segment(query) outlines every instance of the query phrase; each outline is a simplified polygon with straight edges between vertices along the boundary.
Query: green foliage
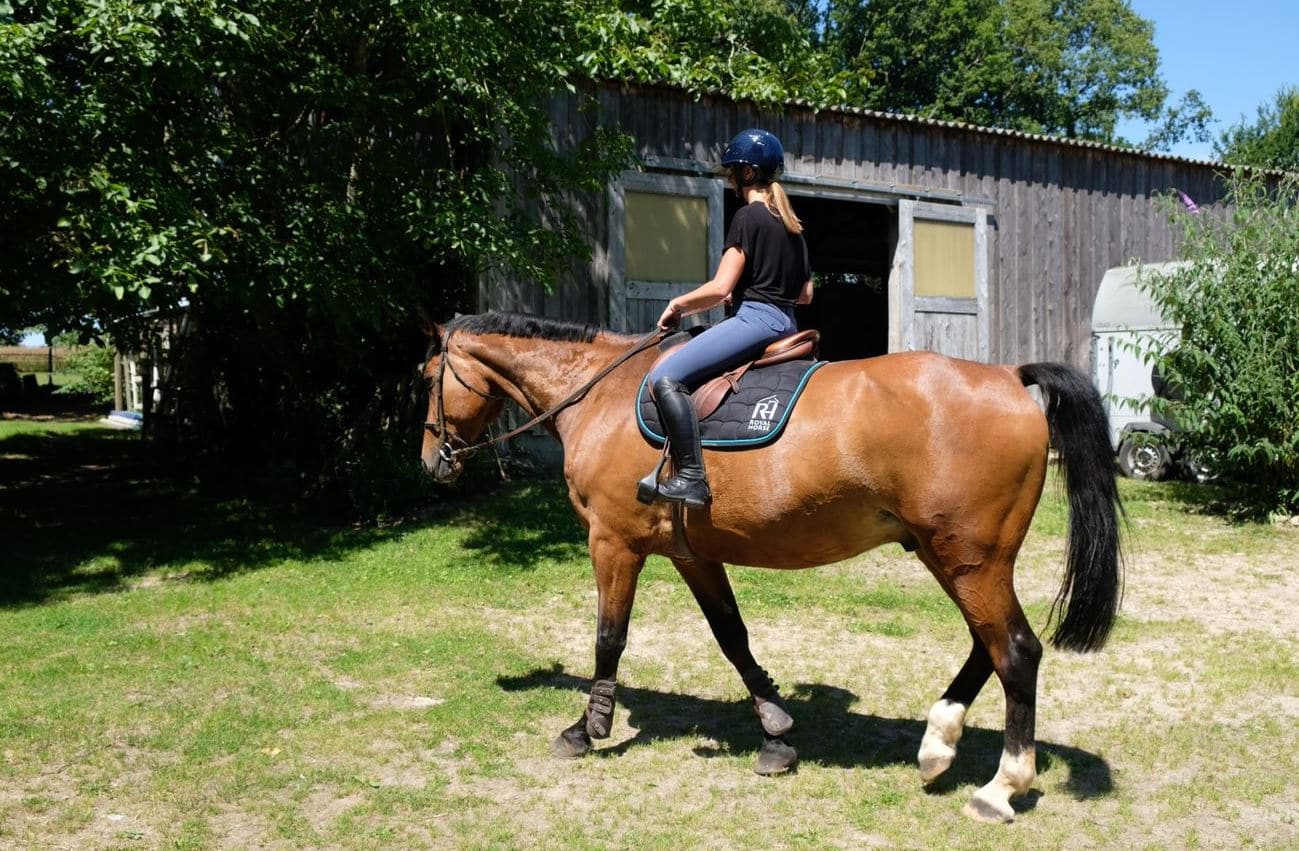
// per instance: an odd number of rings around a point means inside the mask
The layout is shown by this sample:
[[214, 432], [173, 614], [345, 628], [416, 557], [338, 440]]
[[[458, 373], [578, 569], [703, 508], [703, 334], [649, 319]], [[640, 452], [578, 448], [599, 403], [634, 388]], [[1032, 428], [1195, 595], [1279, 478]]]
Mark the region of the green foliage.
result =
[[1113, 141], [1116, 122], [1125, 115], [1156, 119], [1168, 92], [1159, 75], [1152, 24], [1135, 13], [1126, 0], [830, 0], [825, 7], [822, 37], [837, 66], [849, 71], [849, 102], [867, 107], [1085, 139]]
[[831, 57], [813, 48], [806, 21], [799, 21], [780, 0], [599, 0], [593, 3], [579, 26], [587, 49], [576, 59], [581, 68], [592, 77], [678, 85], [696, 92], [721, 91], [735, 98], [750, 99], [766, 105], [799, 98], [823, 105], [848, 102], [844, 75], [831, 66]]
[[1225, 131], [1215, 146], [1215, 151], [1224, 162], [1299, 172], [1299, 87], [1288, 87], [1277, 92], [1274, 103], [1261, 105], [1253, 122], [1242, 121]]
[[[767, 104], [795, 98], [818, 104], [841, 104], [1114, 142], [1115, 125], [1122, 116], [1159, 117], [1168, 91], [1159, 75], [1152, 24], [1134, 13], [1126, 0], [833, 0], [824, 3], [788, 0], [600, 0], [582, 22], [588, 48], [577, 61], [592, 77], [678, 84], [697, 92], [715, 90]], [[1197, 117], [1198, 100], [1169, 113], [1164, 133], [1196, 131], [1172, 121]]]
[[1143, 275], [1139, 281], [1181, 333], [1179, 342], [1147, 353], [1160, 359], [1161, 370], [1178, 392], [1168, 411], [1185, 427], [1189, 446], [1216, 459], [1214, 466], [1221, 479], [1233, 488], [1241, 511], [1299, 513], [1299, 310], [1299, 208], [1299, 179], [1293, 176], [1274, 184], [1241, 173], [1232, 178], [1229, 213], [1188, 214], [1170, 200], [1170, 207], [1185, 231], [1184, 257], [1192, 263], [1181, 270], [1158, 275]]
[[72, 350], [64, 366], [64, 370], [71, 374], [69, 379], [63, 383], [58, 392], [69, 394], [90, 394], [98, 403], [111, 403], [114, 398], [114, 349], [100, 345], [92, 345]]
[[1208, 142], [1211, 138], [1209, 126], [1213, 119], [1212, 109], [1204, 102], [1198, 90], [1192, 89], [1187, 92], [1178, 103], [1166, 106], [1157, 124], [1139, 146], [1143, 151], [1170, 151], [1182, 141], [1198, 142]]
[[438, 318], [472, 305], [479, 275], [489, 268], [547, 283], [590, 247], [570, 210], [571, 192], [598, 187], [627, 157], [626, 139], [598, 131], [564, 154], [556, 149], [543, 101], [573, 83], [574, 58], [584, 37], [578, 5], [556, 0], [483, 4], [470, 0], [348, 3], [186, 0], [172, 3], [32, 0], [0, 3], [0, 114], [22, 118], [0, 122], [0, 226], [7, 236], [0, 262], [0, 328], [42, 324], [54, 331], [109, 329], [123, 345], [144, 350], [156, 318], [188, 311], [190, 334], [173, 342], [175, 375], [165, 417], [173, 437], [230, 458], [284, 462], [303, 483], [314, 484], [365, 432], [406, 422], [412, 367], [424, 347], [420, 315]]

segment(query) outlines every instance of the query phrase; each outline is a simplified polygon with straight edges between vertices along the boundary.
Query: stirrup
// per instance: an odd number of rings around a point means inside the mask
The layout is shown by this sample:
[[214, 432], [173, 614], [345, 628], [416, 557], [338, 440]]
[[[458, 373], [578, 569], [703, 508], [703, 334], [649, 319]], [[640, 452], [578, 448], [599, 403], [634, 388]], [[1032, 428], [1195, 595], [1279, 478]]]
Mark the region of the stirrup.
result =
[[646, 505], [651, 504], [659, 497], [658, 484], [661, 473], [669, 457], [669, 443], [665, 441], [663, 451], [659, 461], [652, 471], [639, 481], [637, 485], [637, 500]]

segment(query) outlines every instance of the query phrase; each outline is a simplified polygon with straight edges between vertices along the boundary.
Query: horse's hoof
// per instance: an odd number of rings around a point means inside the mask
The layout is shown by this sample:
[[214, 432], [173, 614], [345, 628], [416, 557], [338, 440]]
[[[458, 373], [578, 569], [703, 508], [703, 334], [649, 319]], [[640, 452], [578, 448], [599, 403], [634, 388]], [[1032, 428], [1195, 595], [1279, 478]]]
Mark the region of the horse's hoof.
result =
[[573, 759], [582, 757], [592, 750], [592, 742], [583, 727], [583, 722], [565, 730], [556, 738], [552, 744], [551, 752], [554, 757], [564, 759]]
[[931, 743], [927, 741], [922, 744], [918, 757], [919, 767], [922, 783], [927, 785], [931, 783], [948, 770], [957, 754], [955, 749], [940, 743]]
[[1008, 802], [997, 801], [981, 796], [977, 793], [965, 806], [962, 812], [968, 817], [980, 822], [1002, 824], [1014, 822], [1015, 812]]
[[794, 725], [794, 720], [788, 713], [778, 698], [774, 699], [754, 697], [755, 711], [767, 736], [781, 736], [790, 731]]
[[781, 738], [773, 737], [765, 740], [758, 756], [754, 770], [758, 775], [769, 776], [787, 772], [798, 762], [797, 751]]

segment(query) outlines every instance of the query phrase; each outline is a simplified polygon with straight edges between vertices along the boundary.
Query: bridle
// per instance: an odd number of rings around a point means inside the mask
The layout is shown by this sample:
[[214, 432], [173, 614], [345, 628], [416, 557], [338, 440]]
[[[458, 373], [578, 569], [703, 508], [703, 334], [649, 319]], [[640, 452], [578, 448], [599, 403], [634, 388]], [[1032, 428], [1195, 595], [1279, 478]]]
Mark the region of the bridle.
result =
[[[450, 467], [459, 456], [468, 456], [482, 448], [507, 441], [556, 416], [565, 409], [578, 402], [600, 381], [624, 363], [657, 343], [667, 332], [656, 329], [638, 338], [632, 348], [617, 357], [576, 390], [549, 409], [537, 415], [527, 422], [503, 434], [472, 444], [453, 434], [447, 433], [443, 388], [445, 373], [448, 369], [459, 383], [474, 394], [486, 400], [503, 402], [511, 401], [510, 397], [497, 395], [474, 387], [463, 378], [451, 363], [451, 341], [456, 329], [452, 328], [443, 342], [437, 380], [437, 422], [426, 421], [423, 428], [442, 440], [437, 457]], [[452, 446], [453, 440], [460, 445]]]

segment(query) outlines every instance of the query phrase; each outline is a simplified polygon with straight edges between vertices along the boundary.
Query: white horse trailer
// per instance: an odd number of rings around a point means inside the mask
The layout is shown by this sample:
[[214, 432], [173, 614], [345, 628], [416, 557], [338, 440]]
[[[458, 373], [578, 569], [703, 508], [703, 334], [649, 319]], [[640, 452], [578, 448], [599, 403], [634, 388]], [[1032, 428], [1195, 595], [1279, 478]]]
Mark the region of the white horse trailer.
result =
[[1153, 364], [1145, 354], [1156, 342], [1165, 345], [1177, 341], [1178, 329], [1164, 319], [1155, 303], [1137, 285], [1138, 276], [1168, 272], [1185, 265], [1182, 261], [1110, 268], [1103, 276], [1094, 305], [1092, 321], [1092, 350], [1093, 382], [1102, 396], [1108, 416], [1111, 442], [1118, 454], [1120, 467], [1126, 475], [1136, 478], [1157, 479], [1166, 476], [1172, 467], [1174, 451], [1171, 424], [1156, 418], [1151, 409], [1151, 401], [1154, 397]]

